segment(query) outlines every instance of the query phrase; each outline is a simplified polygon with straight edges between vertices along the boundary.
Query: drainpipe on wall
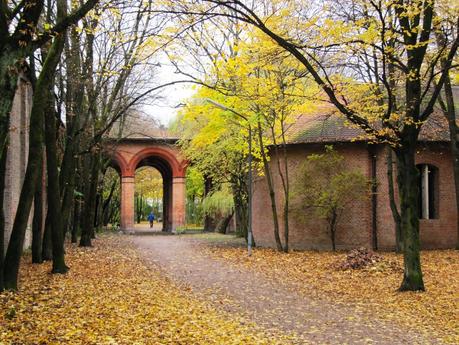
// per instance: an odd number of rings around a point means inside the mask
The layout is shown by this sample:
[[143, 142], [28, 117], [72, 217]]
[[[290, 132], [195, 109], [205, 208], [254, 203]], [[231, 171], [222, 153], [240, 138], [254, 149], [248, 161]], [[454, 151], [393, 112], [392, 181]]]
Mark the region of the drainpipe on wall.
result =
[[376, 251], [378, 249], [377, 226], [377, 187], [378, 189], [377, 182], [377, 157], [376, 152], [374, 146], [369, 146], [368, 150], [370, 159], [371, 169], [371, 194], [372, 216], [372, 249]]

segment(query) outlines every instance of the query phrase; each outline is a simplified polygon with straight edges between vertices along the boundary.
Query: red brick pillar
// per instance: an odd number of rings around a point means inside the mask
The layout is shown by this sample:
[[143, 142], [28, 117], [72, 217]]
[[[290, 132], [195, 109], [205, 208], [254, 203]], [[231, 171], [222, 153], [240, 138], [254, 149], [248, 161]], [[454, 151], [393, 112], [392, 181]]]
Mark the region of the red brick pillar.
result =
[[134, 177], [132, 176], [122, 176], [121, 179], [121, 231], [130, 231], [134, 229], [134, 194], [135, 190]]
[[172, 190], [172, 199], [173, 203], [172, 210], [172, 226], [173, 232], [179, 226], [185, 225], [185, 214], [186, 210], [185, 206], [186, 200], [186, 194], [185, 177], [173, 177]]

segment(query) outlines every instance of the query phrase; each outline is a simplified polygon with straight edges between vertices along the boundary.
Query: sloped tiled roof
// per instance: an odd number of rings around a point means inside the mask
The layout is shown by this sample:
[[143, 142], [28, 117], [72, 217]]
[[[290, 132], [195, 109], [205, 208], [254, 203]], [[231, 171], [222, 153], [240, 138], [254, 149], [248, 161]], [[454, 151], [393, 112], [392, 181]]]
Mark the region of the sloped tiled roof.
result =
[[[296, 120], [288, 130], [289, 143], [293, 144], [308, 143], [325, 143], [338, 142], [365, 141], [366, 137], [365, 132], [361, 129], [347, 121], [345, 117], [339, 113], [330, 106], [321, 106], [314, 114], [308, 115], [298, 116]], [[419, 138], [420, 141], [449, 141], [449, 135], [448, 122], [441, 112], [437, 111], [430, 116], [427, 122], [423, 126]]]

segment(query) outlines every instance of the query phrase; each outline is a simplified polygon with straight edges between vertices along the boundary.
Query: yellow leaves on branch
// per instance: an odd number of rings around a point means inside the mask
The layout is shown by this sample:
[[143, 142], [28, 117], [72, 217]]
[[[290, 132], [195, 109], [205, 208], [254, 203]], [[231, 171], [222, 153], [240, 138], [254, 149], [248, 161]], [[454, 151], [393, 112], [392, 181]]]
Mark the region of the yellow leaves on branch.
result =
[[126, 238], [114, 236], [104, 237], [95, 241], [95, 248], [83, 249], [72, 246], [67, 247], [67, 261], [72, 269], [67, 275], [49, 275], [50, 264], [30, 265], [28, 256], [21, 267], [20, 291], [16, 294], [7, 292], [0, 294], [0, 344], [138, 344], [289, 344], [287, 339], [274, 340], [237, 317], [218, 312], [210, 307], [196, 300], [187, 292], [181, 290], [160, 274], [158, 270], [146, 268], [133, 249], [123, 242]]
[[158, 170], [154, 168], [148, 167], [144, 167], [137, 170], [135, 177], [135, 191], [138, 195], [142, 195], [144, 197], [155, 200], [160, 200], [163, 196], [163, 182], [162, 177]]

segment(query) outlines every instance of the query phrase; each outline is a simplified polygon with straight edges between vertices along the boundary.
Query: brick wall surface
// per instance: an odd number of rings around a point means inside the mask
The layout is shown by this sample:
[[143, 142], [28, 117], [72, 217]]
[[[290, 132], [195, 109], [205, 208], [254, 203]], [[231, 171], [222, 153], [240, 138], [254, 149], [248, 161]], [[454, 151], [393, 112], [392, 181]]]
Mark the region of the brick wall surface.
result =
[[[457, 240], [456, 221], [457, 217], [455, 197], [455, 190], [451, 156], [447, 144], [441, 143], [428, 143], [424, 144], [420, 144], [417, 151], [416, 164], [429, 164], [438, 168], [438, 208], [439, 214], [437, 219], [420, 219], [420, 237], [422, 247], [427, 249], [440, 248], [453, 248]], [[381, 147], [377, 151], [378, 181], [378, 240], [380, 249], [393, 249], [395, 245], [395, 241], [394, 224], [390, 208], [388, 195], [386, 155], [385, 150]], [[394, 170], [394, 178], [397, 177]], [[398, 194], [396, 189], [396, 197], [397, 198]]]
[[[435, 165], [439, 170], [439, 218], [432, 220], [420, 220], [421, 241], [423, 248], [450, 248], [455, 246], [457, 234], [455, 225], [456, 219], [454, 188], [450, 155], [445, 144], [420, 145], [416, 162]], [[347, 209], [339, 222], [336, 237], [337, 248], [342, 250], [361, 246], [372, 247], [372, 209], [371, 198], [365, 200], [355, 200]], [[299, 206], [293, 205], [289, 221], [290, 236], [289, 237], [290, 249], [331, 249], [331, 241], [326, 230], [326, 224], [312, 215], [307, 215]], [[377, 231], [378, 249], [393, 249], [395, 243], [394, 226], [388, 196], [386, 155], [384, 146], [377, 146], [372, 150], [376, 157], [377, 193]], [[275, 247], [271, 206], [265, 177], [257, 177], [254, 183], [253, 210], [253, 230], [256, 243], [261, 246]], [[335, 149], [345, 157], [346, 164], [350, 168], [359, 170], [371, 179], [371, 158], [367, 145], [362, 143], [335, 144]], [[323, 145], [315, 144], [304, 144], [302, 145], [293, 145], [288, 148], [289, 167], [291, 183], [293, 184], [298, 167], [308, 154], [323, 152]], [[275, 155], [272, 156], [271, 162], [278, 205], [281, 231], [281, 238], [283, 238], [282, 193], [281, 181], [275, 166]]]

